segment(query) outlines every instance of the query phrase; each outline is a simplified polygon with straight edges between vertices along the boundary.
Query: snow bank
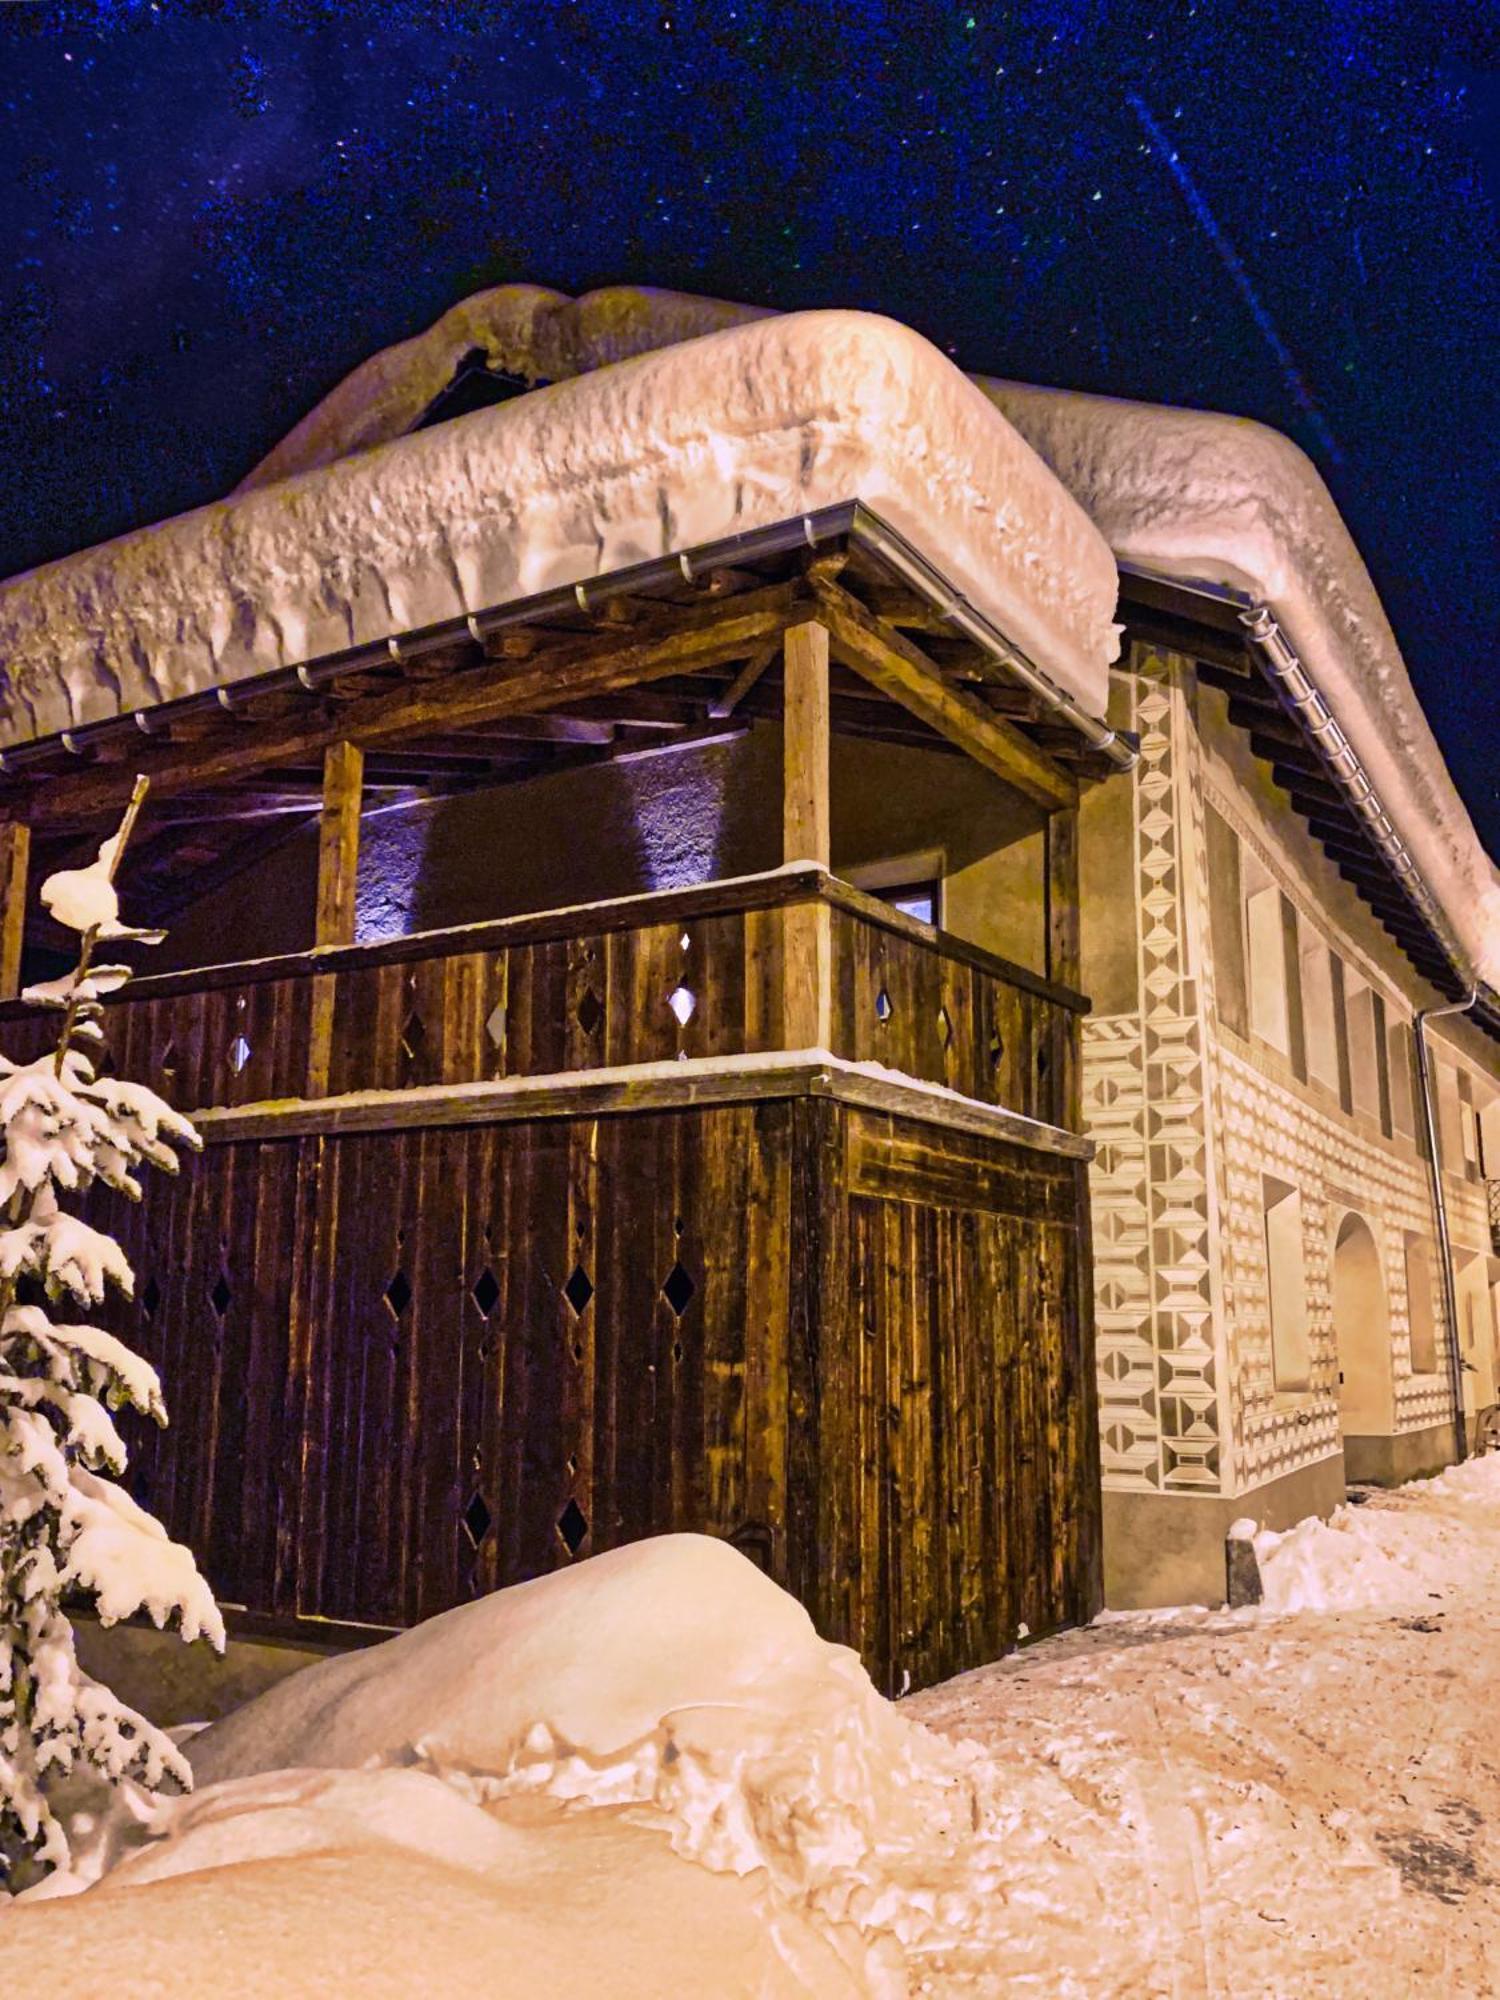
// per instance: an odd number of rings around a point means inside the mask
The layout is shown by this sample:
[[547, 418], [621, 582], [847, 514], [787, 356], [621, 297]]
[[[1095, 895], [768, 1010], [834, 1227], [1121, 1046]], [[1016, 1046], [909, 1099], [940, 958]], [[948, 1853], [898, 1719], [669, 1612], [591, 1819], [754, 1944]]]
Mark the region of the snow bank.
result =
[[903, 1993], [905, 1953], [978, 1908], [991, 1883], [972, 1836], [979, 1819], [977, 1758], [913, 1725], [877, 1694], [853, 1652], [821, 1642], [802, 1608], [726, 1544], [697, 1536], [671, 1536], [629, 1546], [446, 1614], [378, 1647], [304, 1670], [193, 1740], [189, 1753], [200, 1786], [289, 1767], [410, 1768], [429, 1773], [478, 1807], [503, 1812], [524, 1801], [627, 1812], [631, 1822], [663, 1833], [677, 1854], [716, 1872], [765, 1880], [775, 1908], [831, 1939], [867, 1991]]
[[192, 1831], [149, 1848], [86, 1895], [18, 1904], [0, 1918], [0, 1985], [16, 1994], [42, 1986], [51, 2000], [190, 2000], [207, 1993], [251, 1991], [270, 2000], [405, 2000], [424, 1992], [450, 2000], [542, 1995], [552, 2000], [660, 2000], [666, 1993], [743, 2000], [859, 2000], [863, 1990], [823, 1940], [786, 1913], [770, 1910], [752, 1884], [686, 1867], [658, 1835], [605, 1816], [542, 1815], [508, 1826], [464, 1803], [436, 1780], [414, 1772], [380, 1771], [255, 1781], [259, 1789], [223, 1787], [193, 1803]]
[[835, 504], [859, 499], [906, 537], [1088, 711], [1102, 714], [1116, 641], [1114, 561], [1084, 512], [985, 397], [929, 343], [894, 322], [859, 313], [813, 312], [728, 327], [239, 495], [0, 585], [0, 654], [8, 663], [0, 742], [24, 740], [498, 605]]
[[[65, 1899], [80, 1941], [109, 1934], [123, 1893], [148, 1899], [141, 1921], [212, 1936], [216, 1903], [228, 1909], [296, 1863], [338, 1866], [325, 1883], [329, 1932], [342, 1936], [360, 1910], [371, 1868], [409, 1870], [443, 1908], [450, 1892], [422, 1872], [442, 1868], [465, 1910], [476, 1885], [499, 1892], [503, 1910], [564, 1920], [570, 1869], [592, 1873], [630, 1901], [640, 1939], [641, 1982], [604, 1991], [902, 1996], [931, 1955], [986, 1932], [986, 1912], [1007, 1905], [999, 1843], [1015, 1831], [997, 1774], [973, 1748], [934, 1736], [878, 1695], [853, 1652], [820, 1641], [802, 1608], [727, 1544], [684, 1534], [631, 1545], [452, 1611], [381, 1645], [303, 1670], [187, 1743], [197, 1787], [191, 1797], [155, 1804], [133, 1794], [97, 1824], [72, 1823], [75, 1873], [18, 1902], [6, 1923]], [[760, 1983], [735, 1979], [714, 1954], [712, 1911]], [[188, 1901], [185, 1881], [219, 1884]]]
[[1500, 1576], [1500, 1454], [1491, 1454], [1388, 1493], [1371, 1494], [1362, 1504], [1344, 1504], [1326, 1521], [1313, 1516], [1280, 1533], [1264, 1529], [1253, 1536], [1265, 1594], [1256, 1616], [1359, 1610], [1427, 1610], [1459, 1598], [1491, 1599]]

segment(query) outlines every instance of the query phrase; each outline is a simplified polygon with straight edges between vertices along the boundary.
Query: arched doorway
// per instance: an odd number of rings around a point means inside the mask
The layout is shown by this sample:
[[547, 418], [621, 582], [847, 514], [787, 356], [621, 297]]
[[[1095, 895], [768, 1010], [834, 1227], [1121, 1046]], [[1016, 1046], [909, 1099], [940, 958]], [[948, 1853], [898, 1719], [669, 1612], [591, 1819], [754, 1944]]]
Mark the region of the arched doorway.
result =
[[1339, 1370], [1340, 1426], [1347, 1444], [1351, 1438], [1390, 1437], [1394, 1429], [1394, 1394], [1388, 1306], [1379, 1250], [1369, 1223], [1357, 1213], [1349, 1212], [1338, 1226], [1333, 1259], [1333, 1318]]

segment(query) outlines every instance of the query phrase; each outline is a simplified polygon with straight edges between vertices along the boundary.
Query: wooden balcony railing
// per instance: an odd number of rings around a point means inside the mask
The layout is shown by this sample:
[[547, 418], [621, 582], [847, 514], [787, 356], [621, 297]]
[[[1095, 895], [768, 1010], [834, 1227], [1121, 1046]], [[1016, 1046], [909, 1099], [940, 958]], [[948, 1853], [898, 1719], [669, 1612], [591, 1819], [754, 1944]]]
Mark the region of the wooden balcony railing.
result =
[[[855, 1062], [871, 1062], [1067, 1130], [1078, 1130], [1076, 1021], [1084, 999], [996, 956], [906, 917], [812, 866], [679, 890], [348, 947], [136, 979], [106, 1010], [107, 1056], [119, 1073], [150, 1081], [185, 1110], [614, 1068], [684, 1057], [727, 1057], [799, 1046], [786, 992], [788, 912], [825, 904], [831, 931], [830, 1052]], [[22, 1061], [46, 1046], [53, 1023], [17, 1002], [0, 1007], [0, 1048]]]

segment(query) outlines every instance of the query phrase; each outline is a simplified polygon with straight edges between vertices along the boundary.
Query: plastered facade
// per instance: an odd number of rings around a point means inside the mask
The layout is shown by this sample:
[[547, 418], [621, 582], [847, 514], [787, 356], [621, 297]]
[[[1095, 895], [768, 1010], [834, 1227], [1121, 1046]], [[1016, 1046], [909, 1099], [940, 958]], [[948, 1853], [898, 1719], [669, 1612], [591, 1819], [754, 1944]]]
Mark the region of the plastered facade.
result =
[[[1225, 1501], [1247, 1514], [1310, 1511], [1341, 1485], [1340, 1350], [1334, 1322], [1334, 1244], [1347, 1216], [1363, 1217], [1376, 1243], [1389, 1321], [1390, 1435], [1407, 1441], [1403, 1464], [1451, 1456], [1451, 1409], [1441, 1297], [1432, 1300], [1438, 1331], [1437, 1372], [1413, 1370], [1407, 1299], [1407, 1235], [1436, 1238], [1426, 1167], [1416, 1141], [1340, 1104], [1337, 1092], [1297, 1079], [1287, 1055], [1221, 1020], [1216, 994], [1206, 809], [1211, 806], [1294, 910], [1300, 935], [1330, 944], [1354, 977], [1380, 992], [1393, 1021], [1434, 999], [1346, 887], [1223, 717], [1222, 705], [1181, 658], [1138, 648], [1118, 682], [1119, 720], [1141, 735], [1128, 842], [1085, 807], [1083, 830], [1087, 881], [1091, 840], [1096, 878], [1113, 866], [1114, 974], [1093, 983], [1107, 1001], [1084, 1025], [1084, 1120], [1098, 1148], [1092, 1174], [1103, 1479], [1106, 1492], [1200, 1505], [1199, 1595], [1221, 1594]], [[1308, 1355], [1305, 1384], [1279, 1387], [1273, 1355], [1265, 1177], [1299, 1191]], [[1458, 1264], [1489, 1249], [1483, 1184], [1445, 1173]], [[1470, 1034], [1438, 1051], [1460, 1061], [1482, 1093], [1500, 1084], [1500, 1050]], [[1153, 1602], [1150, 1548], [1119, 1549], [1115, 1601]], [[1151, 1509], [1116, 1506], [1120, 1532], [1140, 1544]], [[1119, 960], [1134, 942], [1134, 1005], [1120, 1008]], [[1087, 928], [1084, 985], [1092, 982]]]

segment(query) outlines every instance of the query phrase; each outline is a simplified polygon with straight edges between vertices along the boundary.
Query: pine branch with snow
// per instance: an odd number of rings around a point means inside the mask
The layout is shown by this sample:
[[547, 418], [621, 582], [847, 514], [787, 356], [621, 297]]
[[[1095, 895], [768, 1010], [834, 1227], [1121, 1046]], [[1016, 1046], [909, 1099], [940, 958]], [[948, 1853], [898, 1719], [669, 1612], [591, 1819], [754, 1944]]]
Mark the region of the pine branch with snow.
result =
[[89, 868], [51, 876], [40, 893], [56, 920], [81, 933], [79, 962], [66, 977], [27, 989], [22, 999], [61, 1014], [56, 1046], [26, 1065], [0, 1057], [0, 1662], [0, 1893], [70, 1861], [66, 1829], [49, 1801], [49, 1788], [86, 1769], [111, 1784], [133, 1779], [150, 1791], [191, 1787], [190, 1769], [170, 1739], [81, 1670], [66, 1605], [72, 1597], [89, 1598], [104, 1625], [146, 1610], [160, 1628], [175, 1619], [185, 1641], [205, 1637], [222, 1652], [223, 1621], [193, 1557], [109, 1477], [124, 1471], [127, 1453], [113, 1416], [127, 1406], [165, 1426], [166, 1412], [156, 1372], [116, 1336], [77, 1317], [115, 1289], [129, 1298], [134, 1277], [119, 1244], [59, 1204], [99, 1184], [139, 1200], [138, 1165], [177, 1170], [177, 1148], [201, 1143], [189, 1122], [145, 1086], [98, 1074], [94, 1056], [103, 1040], [102, 999], [130, 978], [130, 967], [92, 963], [100, 939], [157, 939], [120, 923], [113, 875], [145, 790], [140, 780], [125, 821]]

